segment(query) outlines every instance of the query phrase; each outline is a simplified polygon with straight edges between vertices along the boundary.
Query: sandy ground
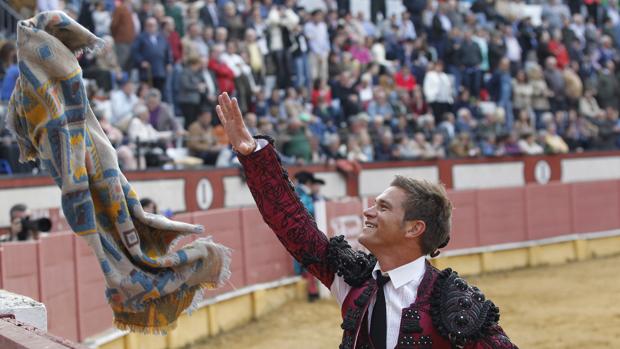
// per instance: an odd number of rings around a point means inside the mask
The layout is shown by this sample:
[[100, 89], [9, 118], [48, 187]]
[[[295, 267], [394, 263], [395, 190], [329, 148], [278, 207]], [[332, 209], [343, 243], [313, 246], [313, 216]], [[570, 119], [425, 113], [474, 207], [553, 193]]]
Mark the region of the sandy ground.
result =
[[[500, 323], [511, 338], [520, 348], [534, 348], [538, 349], [555, 348], [577, 349], [588, 348], [620, 348], [620, 278], [618, 274], [620, 266], [620, 256], [563, 265], [492, 274], [468, 279], [471, 283], [477, 285], [500, 307], [501, 313]], [[225, 334], [210, 339], [203, 343], [195, 345], [192, 349], [232, 349], [236, 348], [253, 349], [318, 349], [338, 347], [341, 335], [339, 310], [334, 301], [325, 300], [315, 303], [293, 302], [257, 321]]]

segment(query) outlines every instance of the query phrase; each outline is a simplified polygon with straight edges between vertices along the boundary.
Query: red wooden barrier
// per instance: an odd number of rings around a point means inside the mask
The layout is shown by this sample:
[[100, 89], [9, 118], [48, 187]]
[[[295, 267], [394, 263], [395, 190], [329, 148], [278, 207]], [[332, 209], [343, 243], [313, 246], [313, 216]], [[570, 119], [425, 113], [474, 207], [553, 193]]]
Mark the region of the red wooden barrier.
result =
[[361, 248], [358, 242], [359, 235], [362, 233], [363, 225], [363, 210], [362, 201], [357, 198], [349, 198], [342, 201], [332, 201], [326, 202], [327, 228], [327, 233], [330, 238], [337, 235], [344, 235], [346, 239], [351, 245], [355, 249]]
[[245, 264], [246, 284], [250, 285], [252, 284], [275, 280], [285, 276], [292, 275], [293, 266], [293, 259], [280, 243], [276, 236], [264, 222], [257, 208], [243, 208], [241, 212], [243, 247], [245, 258]]
[[205, 228], [205, 232], [204, 236], [212, 236], [214, 241], [225, 245], [233, 250], [232, 255], [231, 270], [232, 274], [228, 285], [222, 288], [208, 291], [205, 296], [209, 297], [236, 289], [246, 285], [245, 257], [241, 224], [241, 211], [238, 209], [217, 209], [217, 210], [197, 212], [193, 213], [193, 222], [196, 224], [202, 224]]
[[38, 242], [34, 241], [27, 241], [23, 242], [12, 242], [3, 244], [0, 254], [0, 263], [2, 282], [3, 288], [12, 292], [27, 296], [36, 300], [40, 300], [39, 283]]
[[477, 192], [478, 222], [478, 227], [479, 241], [481, 245], [490, 245], [503, 243], [524, 241], [526, 237], [525, 208], [524, 188], [520, 188], [480, 190]]
[[571, 216], [571, 191], [569, 186], [557, 183], [552, 183], [545, 185], [532, 185], [525, 188], [525, 192], [527, 223], [527, 240], [533, 240], [547, 238], [574, 233]]
[[74, 235], [75, 257], [75, 264], [78, 324], [78, 339], [81, 341], [94, 334], [99, 333], [111, 327], [112, 319], [112, 312], [107, 302], [105, 295], [105, 283], [102, 271], [98, 260], [83, 238]]
[[72, 340], [78, 340], [77, 321], [78, 315], [76, 297], [76, 276], [75, 272], [74, 237], [72, 233], [55, 233], [42, 238], [39, 242], [39, 276], [41, 288], [41, 302], [45, 304], [48, 312], [48, 331], [55, 335]]
[[618, 181], [602, 181], [600, 182], [588, 182], [571, 184], [573, 222], [575, 231], [579, 233], [601, 231], [620, 227], [620, 219], [619, 215], [620, 211]]
[[480, 245], [479, 237], [477, 233], [478, 229], [477, 196], [477, 192], [472, 190], [465, 191], [449, 191], [449, 197], [453, 204], [451, 238], [447, 249], [455, 249], [475, 247]]

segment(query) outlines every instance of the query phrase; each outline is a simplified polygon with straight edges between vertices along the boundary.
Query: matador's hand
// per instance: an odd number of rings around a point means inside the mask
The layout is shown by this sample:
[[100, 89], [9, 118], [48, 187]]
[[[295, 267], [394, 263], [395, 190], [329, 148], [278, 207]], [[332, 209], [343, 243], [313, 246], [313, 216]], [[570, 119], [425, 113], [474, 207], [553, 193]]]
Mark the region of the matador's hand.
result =
[[249, 155], [256, 149], [256, 142], [245, 125], [237, 100], [234, 97], [231, 101], [226, 91], [218, 96], [218, 100], [219, 104], [216, 107], [216, 112], [223, 126], [232, 146], [235, 151], [243, 155]]

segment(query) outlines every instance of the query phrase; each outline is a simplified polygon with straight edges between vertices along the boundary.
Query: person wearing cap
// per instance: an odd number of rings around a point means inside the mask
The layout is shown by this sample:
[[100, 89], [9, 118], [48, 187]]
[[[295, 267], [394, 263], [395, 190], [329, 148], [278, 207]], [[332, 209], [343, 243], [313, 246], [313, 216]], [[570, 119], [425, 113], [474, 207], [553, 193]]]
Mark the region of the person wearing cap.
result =
[[[296, 184], [294, 190], [304, 207], [313, 218], [315, 215], [315, 210], [313, 192], [313, 185], [319, 181], [324, 183], [323, 181], [315, 177], [313, 173], [306, 171], [298, 171], [295, 175]], [[319, 298], [318, 280], [302, 266], [299, 262], [295, 260], [294, 265], [295, 270], [298, 275], [302, 275], [307, 282], [307, 289], [308, 299], [311, 303]]]
[[353, 250], [342, 235], [330, 239], [322, 233], [295, 193], [273, 147], [273, 141], [260, 136], [253, 138], [245, 126], [237, 102], [222, 94], [216, 109], [218, 115], [245, 171], [247, 184], [264, 219], [290, 253], [311, 273], [330, 289], [342, 308], [343, 321], [341, 326], [344, 331], [341, 349], [382, 348], [490, 348], [509, 349], [516, 348], [499, 325], [499, 309], [477, 288], [471, 286], [450, 269], [439, 271], [426, 260], [427, 255], [434, 257], [448, 244], [450, 237], [452, 206], [442, 185], [397, 175], [389, 187], [375, 199], [375, 203], [363, 211], [364, 225], [359, 241], [371, 254]]

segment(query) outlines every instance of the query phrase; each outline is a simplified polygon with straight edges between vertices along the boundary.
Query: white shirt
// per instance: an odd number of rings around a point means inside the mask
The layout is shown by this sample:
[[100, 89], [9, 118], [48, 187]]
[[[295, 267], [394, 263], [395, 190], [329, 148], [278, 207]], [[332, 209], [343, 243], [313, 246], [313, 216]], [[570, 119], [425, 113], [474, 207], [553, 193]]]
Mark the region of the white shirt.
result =
[[110, 93], [110, 98], [112, 109], [112, 113], [110, 121], [113, 125], [118, 125], [133, 115], [133, 107], [138, 103], [138, 98], [135, 94], [127, 95], [124, 91], [120, 90], [115, 90]]
[[[421, 282], [425, 272], [425, 255], [414, 261], [387, 272], [390, 278], [389, 282], [385, 284], [384, 291], [386, 302], [386, 315], [387, 325], [386, 348], [395, 348], [397, 344], [400, 327], [402, 313], [402, 309], [406, 308], [415, 302], [418, 288]], [[341, 306], [352, 287], [346, 283], [342, 277], [336, 275], [330, 289], [332, 294]], [[371, 299], [368, 310], [368, 331], [370, 331], [370, 321], [376, 299]], [[381, 270], [378, 262], [373, 271], [373, 278], [377, 279], [374, 271]]]

